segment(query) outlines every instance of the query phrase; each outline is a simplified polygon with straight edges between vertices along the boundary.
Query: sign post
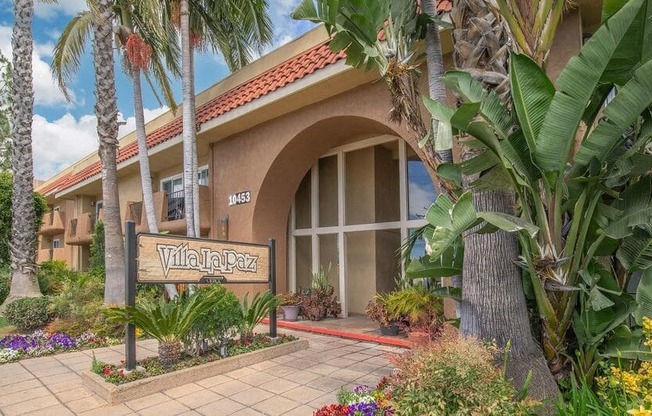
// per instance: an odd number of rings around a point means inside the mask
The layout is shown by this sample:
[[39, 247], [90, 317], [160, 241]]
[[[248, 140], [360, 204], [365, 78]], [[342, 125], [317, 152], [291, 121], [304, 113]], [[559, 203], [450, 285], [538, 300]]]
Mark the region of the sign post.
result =
[[[126, 274], [125, 285], [125, 302], [126, 306], [135, 307], [136, 279], [137, 270], [136, 261], [136, 255], [137, 249], [136, 244], [135, 221], [127, 221], [125, 227], [125, 270]], [[136, 369], [136, 341], [135, 326], [127, 323], [125, 337], [125, 366], [128, 371]]]

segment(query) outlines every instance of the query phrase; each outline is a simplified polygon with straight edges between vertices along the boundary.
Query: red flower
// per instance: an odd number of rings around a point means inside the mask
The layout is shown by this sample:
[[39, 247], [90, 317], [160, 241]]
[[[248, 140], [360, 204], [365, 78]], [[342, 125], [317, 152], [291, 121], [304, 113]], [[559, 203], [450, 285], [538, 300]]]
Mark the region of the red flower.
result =
[[348, 406], [344, 405], [331, 404], [323, 407], [315, 412], [313, 416], [346, 416], [350, 414]]

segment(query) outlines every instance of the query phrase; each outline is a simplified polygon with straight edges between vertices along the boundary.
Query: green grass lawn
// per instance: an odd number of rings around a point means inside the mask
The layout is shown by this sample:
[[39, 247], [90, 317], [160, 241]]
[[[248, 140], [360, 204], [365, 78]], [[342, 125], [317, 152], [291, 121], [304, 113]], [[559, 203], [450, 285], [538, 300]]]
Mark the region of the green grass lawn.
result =
[[15, 332], [15, 327], [11, 325], [7, 322], [6, 318], [0, 316], [0, 336], [2, 336]]

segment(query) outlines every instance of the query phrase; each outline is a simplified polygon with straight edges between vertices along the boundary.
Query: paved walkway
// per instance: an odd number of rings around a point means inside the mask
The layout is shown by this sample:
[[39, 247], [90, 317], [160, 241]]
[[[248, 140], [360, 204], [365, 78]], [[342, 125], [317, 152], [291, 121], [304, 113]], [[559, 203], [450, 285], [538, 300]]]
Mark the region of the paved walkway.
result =
[[[174, 415], [246, 416], [265, 415], [311, 416], [315, 409], [336, 401], [336, 394], [342, 386], [351, 387], [357, 384], [374, 384], [392, 371], [386, 359], [387, 352], [402, 351], [394, 347], [307, 333], [282, 330], [310, 341], [309, 349], [196, 382], [183, 385], [122, 404], [110, 406], [81, 385], [80, 373], [90, 368], [92, 354], [90, 350], [24, 360], [15, 363], [0, 365], [0, 415], [8, 416], [23, 415], [48, 416], [71, 415], [153, 415], [157, 416]], [[124, 346], [94, 349], [97, 360], [116, 363], [123, 359]], [[138, 359], [156, 354], [157, 344], [154, 340], [138, 342]]]

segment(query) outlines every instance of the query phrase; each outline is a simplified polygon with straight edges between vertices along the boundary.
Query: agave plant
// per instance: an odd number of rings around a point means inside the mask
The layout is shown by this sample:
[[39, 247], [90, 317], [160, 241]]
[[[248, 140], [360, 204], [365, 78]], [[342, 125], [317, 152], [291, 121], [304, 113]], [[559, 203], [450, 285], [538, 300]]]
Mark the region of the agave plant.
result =
[[518, 233], [522, 257], [515, 260], [524, 270], [542, 318], [544, 352], [554, 373], [561, 370], [568, 362], [563, 353], [568, 345], [567, 335], [571, 326], [581, 346], [595, 355], [601, 342], [632, 313], [639, 324], [642, 316], [652, 312], [652, 293], [648, 284], [639, 285], [637, 304], [624, 292], [633, 274], [641, 271], [645, 282], [652, 278], [652, 153], [650, 149], [652, 134], [652, 45], [646, 37], [652, 26], [652, 3], [648, 0], [604, 1], [607, 19], [585, 44], [579, 55], [571, 59], [553, 85], [543, 69], [527, 56], [514, 53], [510, 58], [511, 103], [505, 104], [492, 92], [488, 92], [466, 72], [449, 72], [443, 80], [460, 97], [462, 104], [455, 109], [427, 99], [426, 106], [436, 119], [471, 137], [468, 144], [482, 150], [477, 156], [439, 172], [458, 182], [462, 175], [480, 174], [471, 185], [477, 189], [512, 189], [518, 197], [519, 216], [476, 211], [468, 192], [455, 203], [441, 195], [426, 216], [430, 226], [425, 232], [431, 261], [414, 265], [425, 276], [429, 267], [443, 276], [445, 267], [458, 268], [459, 264], [442, 260], [450, 257], [452, 248], [459, 245], [462, 234], [472, 229], [476, 232], [491, 232], [498, 229]]
[[179, 361], [184, 351], [183, 339], [188, 334], [196, 320], [212, 307], [218, 299], [210, 296], [179, 296], [171, 300], [161, 299], [157, 302], [149, 301], [135, 307], [130, 306], [109, 308], [105, 312], [109, 321], [119, 323], [132, 324], [141, 329], [147, 334], [159, 341], [159, 358], [162, 365], [168, 367]]
[[256, 294], [249, 304], [248, 295], [250, 294], [246, 294], [240, 306], [241, 319], [240, 320], [240, 335], [243, 342], [251, 341], [253, 339], [254, 329], [263, 318], [269, 315], [270, 311], [279, 305], [279, 298], [268, 291], [256, 293]]

